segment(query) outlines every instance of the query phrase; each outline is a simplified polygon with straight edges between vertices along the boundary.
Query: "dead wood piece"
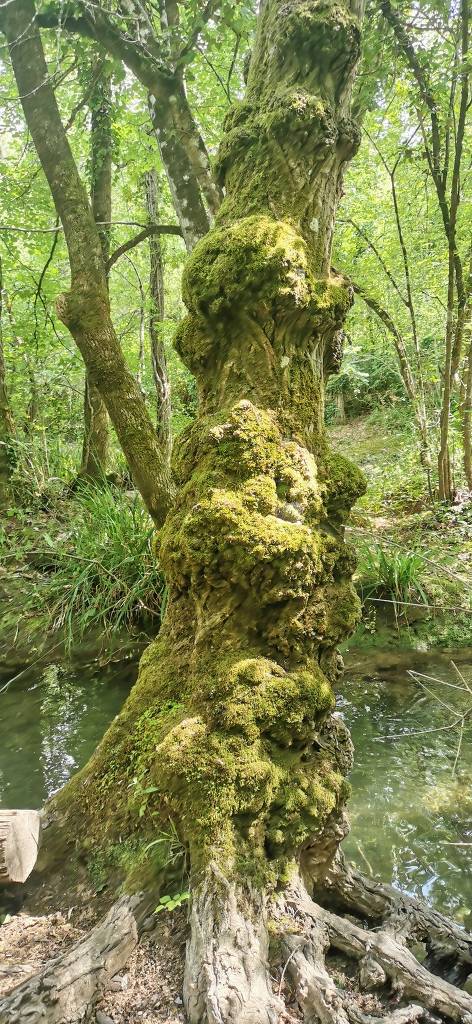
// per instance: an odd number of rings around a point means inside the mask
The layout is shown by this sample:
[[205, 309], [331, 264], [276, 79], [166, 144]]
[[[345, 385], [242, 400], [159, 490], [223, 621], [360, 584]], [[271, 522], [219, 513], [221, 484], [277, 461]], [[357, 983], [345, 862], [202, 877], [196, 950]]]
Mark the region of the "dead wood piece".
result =
[[148, 912], [148, 901], [142, 895], [131, 897], [124, 897], [115, 903], [107, 915], [88, 935], [85, 939], [77, 943], [62, 955], [48, 962], [42, 970], [20, 984], [0, 1001], [0, 1024], [54, 1024], [74, 1024], [85, 1019], [96, 1001], [109, 984], [112, 977], [121, 970], [136, 946], [144, 906]]
[[0, 884], [23, 883], [27, 879], [34, 867], [37, 858], [40, 827], [40, 813], [34, 810], [2, 810], [0, 812]]
[[359, 1011], [350, 1011], [350, 1016], [353, 1024], [413, 1024], [417, 1021], [423, 1019], [431, 1019], [426, 1009], [422, 1006], [415, 1004], [409, 1004], [408, 1006], [399, 1008], [381, 1017], [365, 1014]]

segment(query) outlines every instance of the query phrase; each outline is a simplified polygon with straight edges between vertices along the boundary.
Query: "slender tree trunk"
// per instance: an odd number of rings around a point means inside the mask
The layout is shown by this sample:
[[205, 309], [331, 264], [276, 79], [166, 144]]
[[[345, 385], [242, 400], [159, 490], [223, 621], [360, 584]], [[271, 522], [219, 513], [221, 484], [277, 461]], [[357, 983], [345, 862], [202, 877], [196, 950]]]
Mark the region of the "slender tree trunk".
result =
[[109, 419], [105, 404], [96, 386], [90, 383], [88, 374], [86, 374], [84, 390], [84, 434], [82, 454], [82, 461], [79, 476], [82, 480], [98, 483], [105, 480], [109, 449]]
[[150, 792], [149, 813], [172, 819], [190, 855], [193, 896], [184, 1000], [191, 1023], [270, 1024], [281, 1005], [271, 990], [267, 961], [269, 900], [304, 852], [305, 871], [323, 879], [345, 828], [343, 814], [352, 749], [346, 728], [333, 714], [332, 684], [340, 671], [337, 644], [354, 628], [359, 607], [352, 584], [353, 554], [344, 539], [344, 521], [364, 486], [363, 476], [340, 454], [329, 453], [323, 428], [325, 375], [339, 365], [340, 336], [352, 295], [342, 278], [330, 274], [331, 242], [344, 165], [358, 148], [359, 130], [350, 117], [351, 84], [359, 52], [359, 12], [346, 4], [321, 9], [315, 0], [265, 0], [252, 58], [246, 101], [231, 112], [220, 156], [220, 173], [227, 192], [214, 229], [194, 248], [184, 274], [184, 297], [189, 312], [178, 333], [177, 349], [199, 383], [199, 415], [179, 446], [174, 463], [180, 490], [160, 536], [160, 557], [169, 588], [168, 612], [159, 639], [144, 658], [138, 684], [93, 758], [50, 807], [49, 843], [71, 834], [79, 815], [98, 842], [123, 820], [119, 803], [135, 765]]
[[200, 151], [199, 136], [189, 146], [189, 138], [184, 126], [191, 116], [185, 96], [184, 86], [179, 76], [158, 82], [149, 95], [149, 109], [161, 156], [168, 180], [175, 209], [187, 249], [191, 250], [194, 246], [210, 229], [210, 216], [204, 201], [200, 186], [205, 183], [206, 199], [215, 187], [207, 169], [205, 156], [201, 153], [198, 178], [196, 174], [197, 155]]
[[463, 448], [464, 472], [468, 488], [472, 492], [472, 303], [470, 299], [467, 305], [464, 331], [464, 335], [468, 340], [464, 395], [462, 406]]
[[[162, 244], [159, 235], [150, 236], [149, 244], [150, 260], [150, 273], [149, 286], [151, 303], [149, 325], [153, 374], [156, 391], [156, 428], [161, 449], [166, 459], [170, 461], [172, 446], [171, 415], [171, 394], [165, 350], [162, 335], [162, 324], [165, 314], [164, 274]], [[158, 205], [158, 176], [154, 168], [145, 175], [145, 187], [147, 211], [149, 223], [158, 223], [159, 212]]]
[[[110, 255], [110, 224], [112, 213], [112, 118], [111, 73], [102, 71], [89, 102], [91, 113], [91, 202], [93, 215], [96, 222], [101, 225], [99, 232], [104, 261], [107, 265]], [[84, 392], [84, 436], [80, 477], [97, 482], [105, 479], [109, 454], [109, 423], [107, 409], [99, 390], [86, 373]]]
[[6, 368], [3, 343], [3, 270], [0, 256], [0, 506], [6, 503], [10, 496], [10, 480], [14, 462], [12, 446], [12, 442], [14, 435], [14, 423], [8, 396], [6, 374]]
[[[352, 283], [355, 293], [360, 295], [368, 307], [372, 310], [385, 326], [392, 337], [398, 361], [399, 369], [406, 392], [411, 403], [416, 424], [419, 442], [419, 459], [427, 477], [429, 496], [433, 498], [433, 491], [431, 477], [431, 451], [428, 424], [424, 396], [424, 389], [421, 385], [419, 396], [416, 383], [410, 363], [405, 342], [388, 311], [372, 296], [366, 292], [364, 288], [356, 283]], [[419, 350], [416, 355], [419, 357]]]
[[439, 499], [448, 502], [453, 501], [454, 491], [452, 479], [449, 440], [450, 412], [453, 384], [454, 380], [452, 368], [452, 361], [454, 330], [454, 267], [451, 248], [449, 254], [449, 268], [445, 352], [445, 363], [443, 373], [442, 402], [440, 416], [440, 443], [438, 456]]
[[347, 421], [343, 391], [337, 391], [335, 397], [335, 404], [336, 408], [335, 419], [335, 423], [339, 425], [345, 425]]
[[111, 321], [106, 275], [100, 239], [84, 187], [80, 179], [60, 116], [48, 73], [32, 0], [15, 0], [1, 11], [1, 23], [7, 37], [11, 60], [25, 117], [62, 223], [68, 248], [71, 271], [71, 290], [58, 299], [57, 306], [59, 315], [72, 334], [82, 354], [91, 383], [98, 388], [117, 433], [135, 483], [156, 523], [163, 523], [168, 508], [172, 487], [168, 468], [161, 455], [155, 431], [137, 384], [127, 366]]
[[454, 496], [454, 485], [451, 469], [449, 434], [451, 402], [457, 370], [461, 356], [466, 295], [464, 280], [464, 270], [458, 247], [457, 223], [461, 197], [461, 171], [467, 115], [469, 107], [469, 30], [470, 8], [469, 0], [460, 0], [459, 12], [460, 24], [460, 40], [459, 107], [454, 132], [455, 139], [453, 167], [450, 177], [450, 195], [446, 191], [449, 158], [449, 133], [443, 131], [439, 114], [440, 107], [428, 71], [419, 57], [398, 10], [391, 5], [390, 0], [380, 0], [379, 6], [386, 20], [392, 28], [400, 50], [416, 81], [420, 98], [430, 122], [430, 137], [426, 133], [421, 116], [425, 153], [437, 196], [448, 247], [448, 273], [447, 314], [445, 336], [445, 358], [440, 419], [440, 444], [438, 456], [439, 497], [450, 502]]

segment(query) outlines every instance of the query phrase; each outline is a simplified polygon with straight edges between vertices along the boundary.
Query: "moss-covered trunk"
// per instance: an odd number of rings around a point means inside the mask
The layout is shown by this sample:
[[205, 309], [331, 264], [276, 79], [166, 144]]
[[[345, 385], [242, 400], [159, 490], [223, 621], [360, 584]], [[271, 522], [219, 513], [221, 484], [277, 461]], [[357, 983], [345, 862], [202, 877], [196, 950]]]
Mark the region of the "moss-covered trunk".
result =
[[[180, 440], [173, 462], [179, 492], [158, 539], [159, 556], [169, 585], [169, 603], [161, 635], [143, 658], [137, 685], [91, 761], [50, 808], [72, 834], [74, 821], [88, 819], [89, 837], [105, 844], [126, 830], [172, 821], [190, 854], [193, 899], [186, 991], [190, 1021], [257, 1024], [274, 1020], [279, 1002], [271, 996], [267, 966], [267, 900], [300, 861], [304, 874], [322, 879], [344, 830], [343, 815], [351, 750], [347, 730], [333, 714], [333, 685], [339, 671], [338, 645], [356, 623], [357, 603], [351, 581], [353, 556], [344, 539], [343, 524], [363, 486], [362, 476], [340, 455], [330, 454], [323, 431], [324, 378], [339, 364], [343, 321], [351, 299], [343, 281], [330, 274], [331, 242], [344, 165], [357, 149], [358, 131], [349, 114], [352, 79], [359, 51], [359, 12], [346, 3], [321, 3], [317, 0], [266, 0], [260, 17], [245, 99], [229, 112], [218, 168], [227, 193], [213, 230], [193, 249], [184, 276], [184, 298], [189, 311], [177, 338], [178, 351], [199, 382], [199, 412], [196, 422]], [[146, 793], [146, 814], [133, 818], [133, 778]]]

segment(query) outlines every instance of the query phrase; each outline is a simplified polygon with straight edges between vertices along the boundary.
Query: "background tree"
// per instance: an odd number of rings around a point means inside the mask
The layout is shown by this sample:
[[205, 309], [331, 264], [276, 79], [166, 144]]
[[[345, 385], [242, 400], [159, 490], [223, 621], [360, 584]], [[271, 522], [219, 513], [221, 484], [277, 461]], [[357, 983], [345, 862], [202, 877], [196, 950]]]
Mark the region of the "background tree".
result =
[[14, 434], [14, 424], [8, 396], [6, 374], [6, 369], [3, 345], [3, 281], [2, 266], [0, 257], [0, 504], [4, 505], [10, 496], [10, 480], [12, 468], [12, 442]]
[[[96, 69], [88, 71], [94, 75], [92, 92], [88, 98], [88, 105], [91, 112], [91, 150], [90, 165], [92, 214], [99, 228], [99, 232], [104, 262], [106, 267], [110, 257], [110, 246], [112, 211], [112, 152], [113, 148], [112, 125], [112, 69], [102, 58], [99, 64], [99, 74]], [[109, 443], [109, 426], [107, 409], [98, 389], [90, 380], [87, 372], [84, 393], [84, 437], [80, 475], [89, 480], [103, 480], [107, 470]]]
[[[455, 490], [449, 451], [451, 415], [459, 401], [458, 377], [462, 375], [464, 326], [469, 318], [468, 254], [470, 249], [467, 210], [463, 204], [470, 158], [470, 131], [466, 120], [469, 106], [469, 16], [465, 6], [440, 5], [420, 9], [407, 24], [409, 5], [394, 9], [386, 2], [379, 7], [393, 34], [384, 41], [386, 61], [382, 89], [368, 97], [374, 109], [364, 117], [364, 143], [344, 208], [346, 225], [338, 243], [361, 269], [354, 276], [360, 294], [387, 330], [395, 347], [404, 384], [414, 409], [423, 462], [430, 477], [431, 432], [435, 433], [436, 412], [441, 407], [437, 457], [439, 497], [451, 500]], [[364, 199], [366, 179], [375, 184], [367, 207]]]

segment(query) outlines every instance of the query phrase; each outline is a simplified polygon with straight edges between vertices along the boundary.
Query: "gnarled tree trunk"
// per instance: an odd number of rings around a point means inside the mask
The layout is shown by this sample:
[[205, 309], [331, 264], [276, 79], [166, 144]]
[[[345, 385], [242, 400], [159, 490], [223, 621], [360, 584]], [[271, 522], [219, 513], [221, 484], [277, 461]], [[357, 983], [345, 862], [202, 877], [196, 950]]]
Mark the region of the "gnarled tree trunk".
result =
[[[345, 728], [333, 715], [332, 685], [340, 669], [336, 646], [354, 627], [358, 605], [351, 582], [354, 560], [343, 534], [344, 521], [364, 485], [362, 475], [340, 455], [329, 453], [323, 429], [324, 380], [339, 365], [342, 324], [352, 298], [342, 279], [330, 274], [331, 241], [344, 164], [356, 150], [360, 134], [349, 113], [352, 79], [359, 52], [359, 10], [346, 5], [321, 6], [316, 0], [265, 0], [243, 102], [229, 112], [218, 166], [227, 192], [213, 230], [193, 249], [183, 279], [188, 315], [178, 332], [177, 349], [199, 382], [198, 420], [182, 439], [173, 462], [179, 491], [160, 536], [160, 558], [169, 585], [169, 605], [160, 638], [145, 656], [137, 686], [89, 765], [65, 789], [51, 810], [71, 828], [75, 814], [91, 814], [91, 834], [113, 830], [118, 796], [111, 777], [118, 771], [121, 781], [138, 764], [140, 778], [153, 787], [153, 809], [171, 817], [189, 851], [193, 886], [192, 936], [188, 952], [186, 999], [190, 1021], [257, 1024], [273, 1020], [281, 1001], [272, 996], [267, 960], [269, 899], [308, 845], [313, 873], [323, 877], [344, 831], [343, 813], [352, 748]], [[103, 796], [111, 795], [110, 816], [104, 826]]]
[[[354, 558], [344, 539], [344, 522], [363, 485], [362, 475], [340, 455], [329, 452], [323, 430], [324, 379], [339, 363], [342, 323], [351, 298], [343, 280], [330, 273], [331, 241], [344, 164], [356, 150], [359, 133], [349, 114], [352, 77], [358, 56], [360, 9], [348, 1], [324, 4], [318, 0], [264, 0], [251, 63], [246, 100], [229, 112], [218, 166], [227, 191], [214, 228], [194, 249], [184, 275], [184, 297], [189, 312], [178, 333], [177, 348], [199, 383], [199, 414], [173, 456], [178, 492], [159, 537], [159, 550], [170, 593], [162, 632], [143, 657], [138, 682], [91, 760], [49, 804], [42, 865], [50, 868], [53, 855], [65, 862], [99, 847], [105, 855], [116, 837], [149, 833], [157, 839], [153, 869], [169, 877], [176, 855], [166, 857], [164, 837], [176, 829], [190, 860], [192, 899], [184, 999], [190, 1024], [275, 1024], [287, 1020], [282, 999], [284, 977], [291, 978], [306, 1023], [374, 1024], [331, 979], [325, 956], [330, 947], [359, 961], [363, 983], [392, 984], [418, 1001], [386, 1015], [391, 1024], [418, 1020], [425, 1005], [463, 1024], [472, 1024], [472, 998], [428, 972], [390, 932], [389, 894], [373, 892], [379, 911], [374, 935], [312, 902], [307, 889], [332, 893], [334, 856], [346, 828], [343, 815], [352, 750], [346, 727], [334, 714], [333, 684], [340, 668], [336, 647], [354, 625], [358, 606], [351, 582]], [[270, 931], [283, 959], [278, 988], [273, 991], [268, 961]], [[341, 897], [365, 914], [366, 890], [351, 879]], [[435, 929], [469, 956], [470, 943], [436, 922]], [[142, 884], [143, 863], [138, 861], [138, 874], [128, 878], [128, 887]]]

